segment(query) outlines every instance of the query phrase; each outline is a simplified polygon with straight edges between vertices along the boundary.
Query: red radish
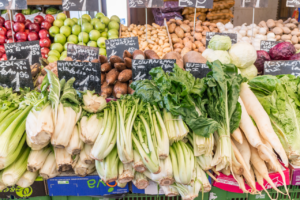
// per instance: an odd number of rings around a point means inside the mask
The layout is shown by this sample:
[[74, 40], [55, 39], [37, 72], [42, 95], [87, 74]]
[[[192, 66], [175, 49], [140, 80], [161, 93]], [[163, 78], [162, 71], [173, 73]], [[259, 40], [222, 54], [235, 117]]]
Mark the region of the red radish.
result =
[[0, 44], [2, 44], [6, 43], [7, 39], [4, 35], [0, 35]]
[[29, 28], [30, 32], [34, 32], [38, 33], [40, 30], [40, 25], [36, 23], [31, 23], [30, 25], [29, 23]]
[[0, 45], [0, 52], [5, 53], [5, 49], [4, 45]]
[[28, 41], [34, 41], [39, 39], [38, 34], [35, 32], [30, 32], [28, 35]]
[[14, 22], [13, 28], [15, 32], [24, 32], [25, 31], [25, 27], [24, 23], [16, 22], [15, 24]]
[[14, 42], [12, 38], [9, 38], [6, 43], [14, 43]]
[[51, 23], [52, 24], [55, 20], [53, 16], [49, 14], [48, 13], [45, 17], [45, 21], [47, 21]]
[[27, 34], [24, 32], [17, 32], [16, 35], [17, 40], [20, 41], [18, 40], [22, 40], [26, 41], [27, 39]]
[[6, 20], [8, 21], [4, 21], [6, 22], [4, 23], [5, 27], [7, 30], [11, 30], [12, 27], [14, 23], [13, 21]]
[[42, 47], [41, 49], [41, 53], [43, 53], [47, 55], [49, 53], [50, 49], [46, 47]]
[[25, 28], [28, 29], [29, 28], [29, 24], [33, 23], [28, 19], [26, 19], [25, 24]]
[[0, 26], [4, 26], [5, 20], [4, 18], [0, 16]]
[[46, 21], [43, 21], [41, 24], [41, 29], [44, 29], [49, 30], [51, 26], [52, 26], [50, 22]]
[[6, 28], [2, 27], [0, 27], [0, 35], [6, 35], [7, 31]]
[[15, 15], [15, 22], [25, 23], [26, 18], [25, 17], [22, 13], [19, 13]]
[[43, 38], [45, 39], [41, 39], [39, 42], [39, 43], [41, 47], [45, 47], [49, 48], [51, 44], [51, 40], [48, 38]]
[[44, 19], [41, 15], [37, 15], [34, 19], [34, 23], [41, 24], [44, 20]]
[[44, 30], [40, 30], [39, 33], [39, 35], [40, 39], [49, 38], [49, 34], [48, 31], [43, 29]]

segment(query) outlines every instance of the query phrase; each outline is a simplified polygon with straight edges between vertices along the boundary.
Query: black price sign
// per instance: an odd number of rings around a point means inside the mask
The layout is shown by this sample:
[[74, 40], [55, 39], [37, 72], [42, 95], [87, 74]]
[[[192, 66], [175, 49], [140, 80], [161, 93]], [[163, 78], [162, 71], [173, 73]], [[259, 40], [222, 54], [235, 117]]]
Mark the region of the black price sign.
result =
[[86, 46], [80, 45], [70, 44], [70, 42], [67, 46], [67, 56], [73, 58], [71, 59], [76, 60], [84, 61], [86, 60], [90, 62], [95, 59], [98, 59], [99, 55], [99, 48]]
[[186, 7], [203, 8], [213, 8], [213, 0], [179, 0], [179, 7]]
[[106, 46], [107, 55], [108, 59], [112, 56], [115, 55], [120, 57], [121, 59], [123, 56], [123, 52], [126, 50], [130, 52], [131, 53], [135, 52], [134, 51], [139, 49], [138, 37], [130, 37], [128, 38], [122, 38], [105, 40]]
[[27, 9], [27, 0], [4, 0], [0, 1], [0, 10], [16, 10]]
[[64, 11], [99, 11], [99, 0], [63, 0], [62, 2], [62, 6]]
[[27, 59], [29, 60], [29, 64], [30, 66], [36, 63], [39, 63], [39, 58], [42, 57], [40, 48], [39, 41], [28, 41], [30, 42], [25, 42], [9, 43], [3, 44], [5, 45], [5, 49], [7, 56], [8, 60]]
[[185, 70], [190, 72], [195, 78], [202, 78], [206, 77], [207, 73], [208, 73], [212, 70], [204, 63], [186, 63]]
[[139, 59], [136, 59], [132, 60], [132, 67], [133, 77], [133, 81], [139, 80], [150, 79], [148, 80], [152, 79], [151, 75], [149, 73], [152, 68], [158, 67], [162, 67], [162, 69], [166, 72], [172, 72], [174, 65], [176, 62], [176, 60], [174, 59], [151, 59], [143, 60]]
[[273, 75], [290, 74], [296, 76], [300, 76], [300, 61], [296, 60], [292, 60], [288, 61], [265, 61], [264, 66], [264, 75]]
[[269, 52], [269, 50], [281, 42], [279, 41], [271, 41], [261, 40], [260, 45], [260, 50], [265, 50], [263, 51]]
[[100, 63], [83, 62], [69, 61], [58, 61], [57, 64], [59, 79], [65, 79], [67, 82], [70, 78], [74, 77], [76, 79], [73, 85], [74, 88], [81, 91], [89, 90], [93, 90], [97, 93], [101, 93], [101, 80]]
[[19, 91], [21, 87], [22, 88], [23, 88], [27, 87], [32, 89], [34, 88], [32, 78], [29, 62], [27, 59], [21, 59], [19, 60], [14, 60], [0, 61], [0, 85], [3, 87], [9, 87], [13, 88], [14, 91]]
[[164, 0], [128, 0], [129, 7], [132, 8], [162, 8], [164, 5]]
[[221, 33], [211, 32], [207, 32], [206, 35], [206, 49], [208, 46], [209, 42], [212, 38], [213, 36], [218, 35], [226, 36], [230, 37], [232, 44], [236, 44], [237, 42], [237, 34], [235, 33]]

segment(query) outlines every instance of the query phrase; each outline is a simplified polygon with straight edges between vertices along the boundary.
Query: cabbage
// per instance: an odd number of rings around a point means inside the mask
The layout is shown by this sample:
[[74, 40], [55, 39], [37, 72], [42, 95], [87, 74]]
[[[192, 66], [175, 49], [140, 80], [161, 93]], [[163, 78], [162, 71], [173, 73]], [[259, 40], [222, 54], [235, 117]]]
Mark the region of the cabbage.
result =
[[269, 54], [271, 59], [274, 60], [289, 60], [289, 58], [293, 56], [296, 52], [295, 46], [288, 42], [282, 42], [276, 45], [272, 48], [270, 49]]
[[207, 59], [210, 62], [214, 62], [212, 61], [218, 60], [223, 64], [230, 64], [231, 62], [230, 56], [228, 52], [227, 51], [217, 50], [212, 53], [209, 53]]
[[228, 51], [226, 50], [230, 49], [232, 42], [231, 44], [231, 40], [230, 37], [226, 36], [218, 35], [214, 35], [216, 36], [213, 36], [209, 43], [208, 47], [209, 49], [218, 50], [223, 50]]
[[288, 59], [290, 60], [300, 60], [300, 53], [297, 53], [295, 54]]
[[209, 54], [214, 53], [214, 50], [210, 49], [207, 48], [207, 49], [203, 51], [202, 55], [207, 61], [207, 59], [209, 55]]
[[300, 49], [299, 48], [296, 52], [296, 54], [300, 53]]
[[256, 77], [258, 73], [258, 71], [255, 65], [251, 65], [251, 66], [246, 68], [242, 68], [238, 69], [240, 70], [242, 76], [245, 77], [250, 80]]
[[257, 54], [255, 48], [250, 44], [246, 42], [238, 42], [238, 43], [233, 45], [229, 51], [229, 52], [231, 59], [231, 63], [235, 65], [239, 68], [245, 68], [249, 67], [254, 64], [257, 58]]
[[257, 59], [254, 64], [257, 68], [258, 72], [258, 74], [263, 74], [264, 72], [264, 65], [265, 61], [269, 61], [271, 60], [269, 55], [266, 51], [262, 50], [258, 50], [257, 53]]

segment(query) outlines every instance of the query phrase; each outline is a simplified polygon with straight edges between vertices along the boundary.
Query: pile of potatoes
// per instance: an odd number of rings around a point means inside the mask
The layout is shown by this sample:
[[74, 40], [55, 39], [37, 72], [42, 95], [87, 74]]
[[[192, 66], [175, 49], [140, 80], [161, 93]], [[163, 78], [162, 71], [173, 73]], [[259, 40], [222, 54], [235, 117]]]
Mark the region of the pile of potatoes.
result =
[[190, 51], [194, 51], [202, 53], [205, 49], [206, 41], [206, 32], [219, 32], [219, 30], [216, 25], [215, 23], [207, 22], [203, 22], [199, 20], [197, 21], [195, 27], [195, 31], [194, 28], [194, 21], [184, 20], [185, 21], [172, 19], [168, 22], [167, 21], [169, 31], [173, 45], [174, 51], [180, 53], [182, 57], [188, 52]]
[[128, 26], [121, 25], [121, 38], [132, 37], [138, 37], [139, 45], [139, 49], [143, 51], [146, 50], [151, 50], [155, 51], [160, 58], [161, 58], [166, 54], [172, 51], [172, 48], [170, 43], [166, 27], [164, 26], [160, 26], [154, 23], [151, 25], [139, 25], [131, 24], [131, 25], [127, 27]]

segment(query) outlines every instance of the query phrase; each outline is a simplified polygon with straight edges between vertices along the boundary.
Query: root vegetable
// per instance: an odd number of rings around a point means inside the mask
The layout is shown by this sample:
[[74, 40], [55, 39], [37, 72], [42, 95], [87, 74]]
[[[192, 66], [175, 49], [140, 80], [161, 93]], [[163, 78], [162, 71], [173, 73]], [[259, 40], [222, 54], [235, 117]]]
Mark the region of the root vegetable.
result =
[[100, 55], [99, 58], [99, 60], [101, 64], [106, 63], [108, 62], [107, 57], [102, 55]]
[[174, 44], [174, 46], [175, 50], [176, 48], [180, 48], [181, 49], [185, 47], [180, 43], [178, 43]]
[[133, 53], [133, 59], [145, 59], [145, 53], [144, 55], [143, 51], [139, 50], [135, 50]]
[[243, 134], [240, 129], [241, 128], [237, 128], [234, 132], [233, 130], [232, 136], [234, 139], [236, 141], [241, 144], [243, 143], [243, 138], [242, 134]]
[[115, 63], [114, 65], [115, 69], [116, 69], [120, 72], [126, 69], [126, 64], [124, 63]]
[[174, 59], [176, 60], [176, 64], [181, 68], [184, 69], [183, 60], [180, 54], [176, 52], [170, 52], [166, 54], [163, 58], [164, 59]]
[[275, 33], [275, 35], [282, 35], [283, 33], [283, 29], [279, 27], [276, 27], [271, 31]]
[[107, 82], [103, 82], [105, 83], [101, 86], [101, 96], [105, 98], [106, 98], [110, 97], [113, 91], [113, 86], [108, 85]]
[[130, 69], [126, 69], [124, 70], [120, 73], [118, 77], [118, 81], [123, 82], [123, 83], [129, 81], [131, 78], [132, 80], [132, 70]]
[[124, 63], [124, 61], [118, 56], [115, 55], [110, 57], [110, 62], [113, 67], [115, 63]]
[[126, 65], [126, 66], [128, 69], [132, 69], [132, 59], [128, 58], [125, 58], [124, 61]]
[[187, 53], [183, 56], [184, 67], [185, 66], [187, 65], [185, 64], [189, 62], [194, 63], [206, 63], [206, 60], [200, 53], [192, 51]]
[[101, 72], [109, 72], [112, 68], [110, 63], [105, 63], [101, 65]]
[[126, 50], [123, 52], [123, 59], [127, 58], [131, 58], [132, 60], [133, 56], [131, 53]]
[[106, 74], [105, 73], [101, 73], [101, 85], [103, 85], [105, 81], [106, 77]]
[[197, 41], [200, 41], [202, 38], [202, 34], [200, 33], [195, 33], [194, 36]]
[[175, 32], [176, 24], [172, 23], [173, 24], [170, 24], [168, 28], [170, 33], [174, 33]]
[[114, 85], [116, 81], [119, 74], [119, 72], [115, 69], [113, 69], [109, 71], [106, 75], [106, 83], [109, 85]]
[[[291, 32], [291, 30], [287, 27], [282, 27], [283, 33], [286, 34], [290, 34]], [[274, 31], [273, 30], [273, 32], [274, 32]], [[275, 34], [276, 34], [276, 33], [275, 32]]]
[[[190, 31], [190, 26], [185, 24], [181, 24], [180, 27], [185, 33], [189, 33], [191, 30]], [[176, 34], [177, 34], [177, 33], [176, 32]]]
[[160, 58], [155, 51], [151, 50], [148, 50], [144, 51], [144, 52], [146, 60], [147, 59], [160, 59]]
[[184, 38], [184, 32], [182, 28], [178, 27], [176, 27], [175, 30], [175, 32], [179, 39], [180, 38]]
[[266, 23], [268, 28], [274, 28], [275, 27], [275, 23], [273, 19], [269, 19], [269, 21], [268, 19]]
[[130, 80], [128, 86], [127, 90], [128, 94], [132, 94], [131, 95], [135, 92], [134, 91], [130, 86], [132, 82], [132, 80]]
[[183, 20], [178, 20], [180, 19], [176, 20], [176, 25], [180, 26], [183, 22], [181, 21]]
[[121, 96], [127, 94], [127, 88], [128, 84], [127, 83], [123, 83], [119, 81], [118, 80], [114, 86], [113, 93], [113, 94], [115, 98], [121, 98]]
[[181, 55], [182, 57], [187, 53], [191, 51], [191, 49], [187, 47], [184, 47], [181, 52]]
[[282, 34], [281, 39], [285, 41], [287, 40], [291, 40], [292, 39], [292, 35], [283, 35]]
[[294, 35], [294, 37], [293, 35], [291, 40], [293, 44], [298, 44], [298, 37]]

